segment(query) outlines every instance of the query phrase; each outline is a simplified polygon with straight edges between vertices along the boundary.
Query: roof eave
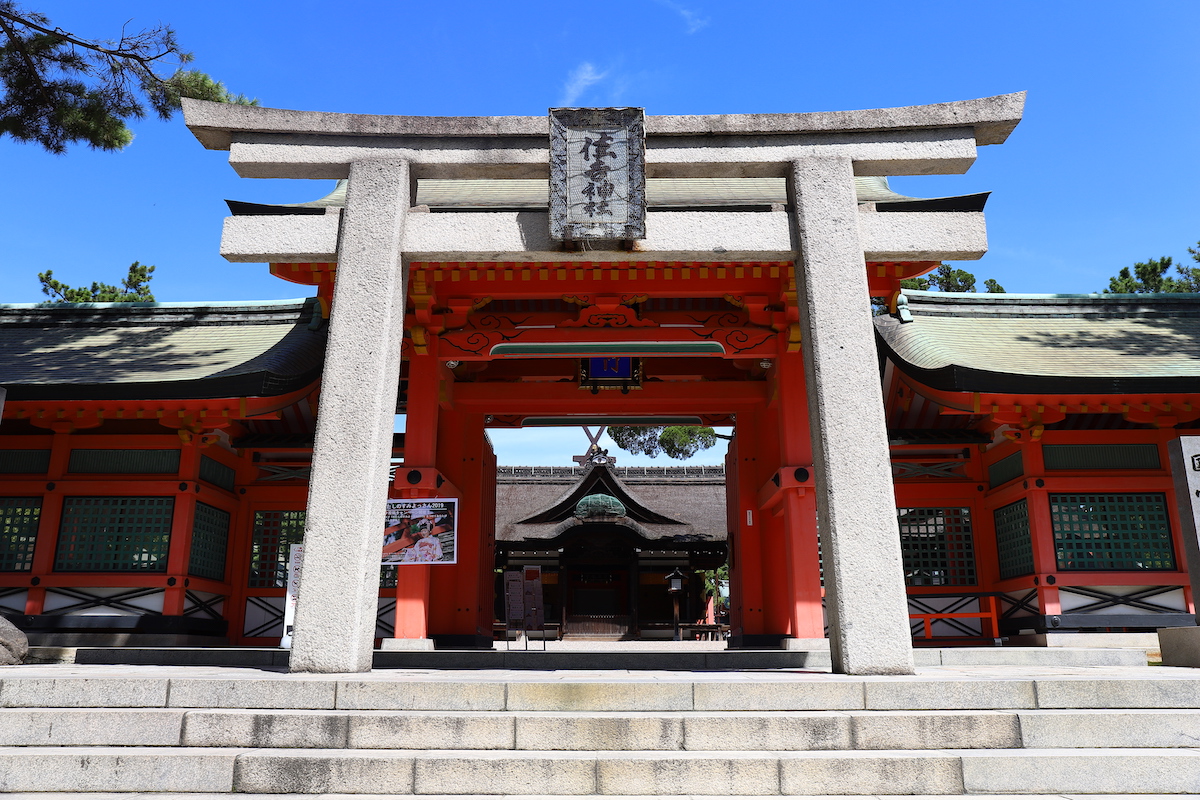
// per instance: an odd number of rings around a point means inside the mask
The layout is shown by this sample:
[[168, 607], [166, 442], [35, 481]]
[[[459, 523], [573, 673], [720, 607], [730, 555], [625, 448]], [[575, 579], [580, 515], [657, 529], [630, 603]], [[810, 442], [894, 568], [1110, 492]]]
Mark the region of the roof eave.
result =
[[1031, 374], [982, 370], [951, 364], [936, 368], [927, 368], [914, 365], [899, 356], [883, 337], [877, 333], [877, 338], [887, 357], [902, 373], [935, 390], [954, 392], [1011, 395], [1043, 394], [1050, 395], [1103, 395], [1196, 393], [1196, 378], [1189, 376], [1156, 376], [1152, 377], [1035, 375]]

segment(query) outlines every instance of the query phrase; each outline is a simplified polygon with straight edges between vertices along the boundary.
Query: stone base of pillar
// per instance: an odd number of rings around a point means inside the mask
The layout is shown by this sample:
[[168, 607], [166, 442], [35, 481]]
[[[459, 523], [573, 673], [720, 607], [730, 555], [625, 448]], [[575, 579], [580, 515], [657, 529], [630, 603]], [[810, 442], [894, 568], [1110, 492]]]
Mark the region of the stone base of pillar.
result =
[[434, 642], [432, 639], [424, 638], [415, 639], [397, 638], [384, 638], [381, 642], [381, 650], [386, 651], [431, 651], [435, 649]]
[[783, 638], [780, 643], [780, 648], [784, 650], [793, 651], [830, 651], [830, 644], [828, 638]]
[[1200, 627], [1159, 628], [1158, 634], [1162, 657], [1163, 666], [1200, 667]]

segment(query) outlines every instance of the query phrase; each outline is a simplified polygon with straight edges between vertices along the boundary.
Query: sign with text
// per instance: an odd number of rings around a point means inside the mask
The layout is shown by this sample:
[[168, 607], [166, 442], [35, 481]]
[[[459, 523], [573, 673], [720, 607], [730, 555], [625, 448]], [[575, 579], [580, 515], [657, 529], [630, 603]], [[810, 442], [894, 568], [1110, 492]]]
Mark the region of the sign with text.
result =
[[291, 649], [294, 626], [295, 609], [298, 596], [298, 591], [304, 558], [304, 544], [291, 544], [289, 554], [284, 611], [284, 633], [281, 639], [280, 648]]
[[420, 564], [456, 564], [457, 540], [457, 499], [431, 498], [427, 499], [390, 499], [387, 504], [381, 563], [385, 565]]
[[550, 236], [556, 240], [632, 240], [645, 238], [645, 168], [644, 113], [641, 108], [569, 108], [550, 110]]
[[545, 621], [543, 602], [543, 591], [540, 566], [525, 566], [520, 570], [506, 571], [503, 576], [506, 613], [506, 628], [510, 631], [544, 631]]

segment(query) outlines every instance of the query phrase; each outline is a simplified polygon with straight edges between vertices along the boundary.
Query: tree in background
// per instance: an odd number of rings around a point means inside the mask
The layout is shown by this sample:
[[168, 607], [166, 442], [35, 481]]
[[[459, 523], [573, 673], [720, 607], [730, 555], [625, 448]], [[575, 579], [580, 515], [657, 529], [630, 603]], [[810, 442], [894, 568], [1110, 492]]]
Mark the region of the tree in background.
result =
[[129, 34], [123, 30], [117, 40], [85, 39], [54, 26], [45, 15], [19, 8], [13, 0], [0, 0], [0, 85], [5, 93], [0, 98], [0, 135], [7, 134], [21, 142], [36, 142], [52, 153], [64, 153], [68, 144], [81, 142], [100, 150], [121, 150], [134, 139], [125, 121], [145, 117], [147, 104], [161, 119], [169, 119], [181, 106], [181, 97], [254, 105], [258, 102], [232, 93], [205, 73], [182, 68], [194, 58], [178, 46], [175, 31], [166, 24]]
[[154, 302], [155, 298], [149, 287], [156, 266], [142, 265], [136, 261], [129, 268], [128, 274], [122, 281], [120, 287], [108, 284], [93, 282], [90, 288], [79, 288], [71, 287], [54, 279], [51, 269], [38, 274], [43, 293], [51, 297], [54, 303], [130, 302]]
[[[1124, 293], [1131, 294], [1154, 293], [1189, 293], [1200, 292], [1200, 267], [1189, 267], [1181, 264], [1175, 265], [1171, 257], [1165, 256], [1158, 259], [1150, 259], [1146, 262], [1135, 263], [1133, 268], [1125, 267], [1114, 277], [1110, 278], [1109, 287], [1103, 293]], [[1188, 248], [1191, 259], [1200, 263], [1200, 241], [1195, 248]], [[1171, 276], [1167, 274], [1173, 265], [1178, 276]]]
[[[921, 277], [901, 280], [901, 288], [925, 291], [936, 290], [947, 292], [970, 293], [976, 291], [976, 278], [974, 274], [945, 264], [940, 264], [934, 273]], [[986, 279], [984, 283], [987, 293], [1005, 293], [1005, 289], [994, 279]]]
[[609, 426], [607, 432], [619, 448], [633, 454], [644, 454], [652, 458], [657, 457], [661, 452], [674, 459], [686, 459], [698, 452], [712, 447], [718, 438], [731, 439], [732, 437], [716, 433], [713, 428], [701, 426]]

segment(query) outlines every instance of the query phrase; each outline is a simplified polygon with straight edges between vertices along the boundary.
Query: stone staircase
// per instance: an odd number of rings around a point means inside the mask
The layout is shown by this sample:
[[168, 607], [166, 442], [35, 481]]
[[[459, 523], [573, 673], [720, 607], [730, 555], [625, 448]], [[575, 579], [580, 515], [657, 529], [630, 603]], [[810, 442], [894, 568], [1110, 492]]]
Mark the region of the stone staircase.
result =
[[1200, 793], [1200, 671], [1180, 669], [930, 669], [915, 677], [868, 678], [797, 672], [693, 673], [564, 673], [376, 671], [368, 675], [316, 677], [238, 669], [51, 666], [0, 669], [0, 793], [128, 793], [371, 794], [564, 796], [907, 795]]

